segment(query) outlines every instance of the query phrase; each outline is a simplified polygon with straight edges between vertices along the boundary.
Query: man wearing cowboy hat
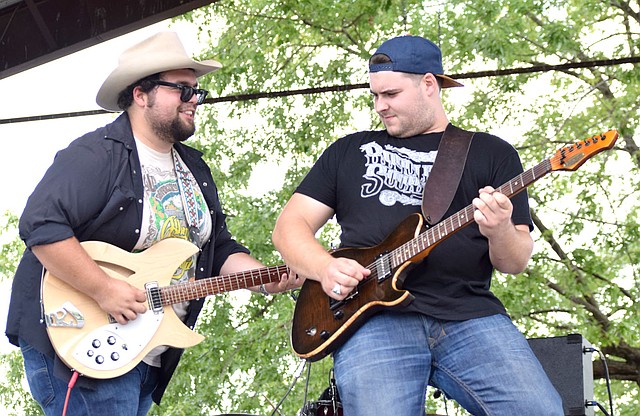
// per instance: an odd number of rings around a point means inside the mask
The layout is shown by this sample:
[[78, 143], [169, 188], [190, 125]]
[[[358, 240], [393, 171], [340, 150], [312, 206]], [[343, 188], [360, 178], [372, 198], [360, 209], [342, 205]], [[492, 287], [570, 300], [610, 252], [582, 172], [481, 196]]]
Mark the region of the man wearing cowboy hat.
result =
[[[158, 347], [147, 354], [137, 366], [123, 375], [103, 379], [80, 377], [66, 404], [65, 397], [73, 373], [56, 354], [47, 334], [45, 314], [41, 302], [41, 282], [44, 269], [89, 297], [118, 323], [124, 325], [146, 312], [147, 292], [105, 273], [79, 243], [92, 240], [105, 242], [130, 252], [144, 250], [160, 240], [173, 237], [188, 239], [199, 247], [200, 251], [182, 264], [172, 279], [172, 283], [264, 267], [245, 248], [234, 240], [227, 228], [211, 172], [198, 151], [183, 144], [194, 133], [196, 109], [204, 100], [208, 92], [197, 88], [197, 78], [220, 68], [221, 64], [213, 60], [195, 61], [188, 56], [175, 32], [161, 32], [131, 47], [120, 56], [117, 68], [107, 77], [97, 95], [97, 103], [109, 111], [124, 111], [115, 121], [77, 139], [59, 153], [30, 197], [20, 220], [19, 233], [27, 246], [14, 278], [6, 333], [11, 343], [21, 348], [32, 395], [48, 415], [61, 415], [66, 405], [70, 415], [145, 415], [153, 402], [159, 403], [183, 351], [179, 348]], [[173, 305], [176, 315], [192, 329], [205, 298]], [[281, 280], [251, 290], [265, 292], [279, 292], [300, 284], [294, 276], [283, 275]]]

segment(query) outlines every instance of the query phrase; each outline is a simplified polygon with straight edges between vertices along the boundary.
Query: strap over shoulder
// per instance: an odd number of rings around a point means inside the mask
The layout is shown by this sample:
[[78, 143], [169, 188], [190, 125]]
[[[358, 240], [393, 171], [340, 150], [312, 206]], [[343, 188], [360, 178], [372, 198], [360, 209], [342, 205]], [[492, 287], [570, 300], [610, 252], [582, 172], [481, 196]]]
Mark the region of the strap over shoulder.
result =
[[466, 161], [468, 152], [474, 133], [459, 128], [449, 123], [446, 128], [439, 145], [435, 162], [423, 189], [422, 206], [423, 217], [430, 226], [440, 221], [450, 206], [459, 184]]

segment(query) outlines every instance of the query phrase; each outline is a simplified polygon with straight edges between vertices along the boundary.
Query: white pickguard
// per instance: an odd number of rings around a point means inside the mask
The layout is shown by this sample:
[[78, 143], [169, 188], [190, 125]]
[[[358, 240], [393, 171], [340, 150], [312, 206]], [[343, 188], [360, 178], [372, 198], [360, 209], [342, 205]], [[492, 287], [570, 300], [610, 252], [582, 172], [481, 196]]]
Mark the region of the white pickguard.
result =
[[75, 359], [88, 368], [103, 371], [115, 370], [129, 364], [148, 344], [160, 326], [164, 313], [156, 313], [149, 310], [145, 313], [138, 315], [136, 319], [124, 325], [116, 323], [105, 325], [90, 332], [75, 346], [72, 353]]

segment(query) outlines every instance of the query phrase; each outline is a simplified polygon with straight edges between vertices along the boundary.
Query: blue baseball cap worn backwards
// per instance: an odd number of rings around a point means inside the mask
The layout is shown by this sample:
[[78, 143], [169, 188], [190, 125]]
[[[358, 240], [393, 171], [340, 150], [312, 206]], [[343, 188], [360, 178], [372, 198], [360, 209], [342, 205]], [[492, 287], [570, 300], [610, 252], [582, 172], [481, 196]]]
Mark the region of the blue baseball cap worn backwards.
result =
[[443, 88], [456, 87], [460, 87], [464, 85], [445, 75], [443, 69], [441, 51], [438, 46], [429, 40], [418, 36], [399, 36], [386, 41], [375, 51], [374, 55], [379, 54], [385, 54], [392, 62], [376, 64], [369, 63], [369, 73], [388, 71], [402, 72], [416, 74], [423, 74], [430, 73], [441, 79]]

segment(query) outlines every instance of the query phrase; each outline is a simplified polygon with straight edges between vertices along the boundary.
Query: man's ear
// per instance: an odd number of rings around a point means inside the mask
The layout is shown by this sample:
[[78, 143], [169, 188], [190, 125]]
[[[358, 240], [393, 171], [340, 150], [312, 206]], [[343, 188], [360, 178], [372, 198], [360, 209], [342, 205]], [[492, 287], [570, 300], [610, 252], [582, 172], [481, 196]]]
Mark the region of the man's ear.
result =
[[430, 73], [426, 73], [422, 78], [422, 82], [427, 88], [430, 93], [434, 92], [439, 94], [440, 88], [440, 83], [437, 77], [434, 75]]
[[131, 104], [134, 104], [140, 107], [145, 107], [147, 104], [149, 96], [149, 93], [145, 93], [140, 87], [141, 86], [135, 86], [132, 92], [133, 99], [133, 103]]

